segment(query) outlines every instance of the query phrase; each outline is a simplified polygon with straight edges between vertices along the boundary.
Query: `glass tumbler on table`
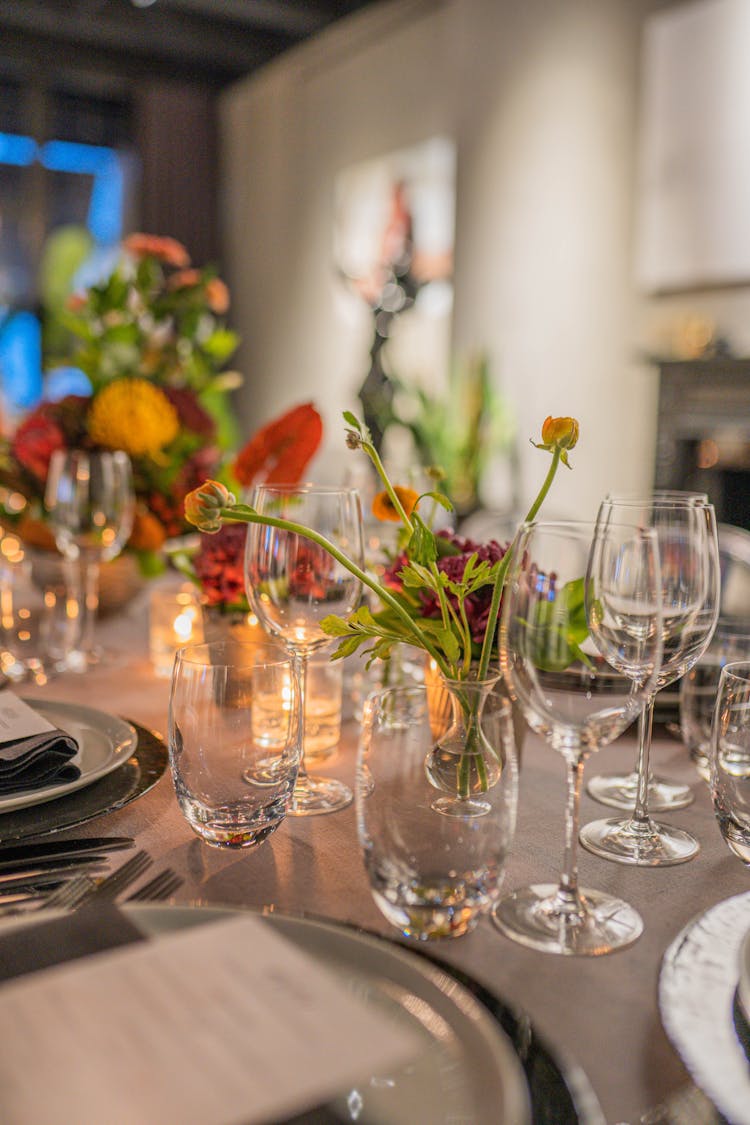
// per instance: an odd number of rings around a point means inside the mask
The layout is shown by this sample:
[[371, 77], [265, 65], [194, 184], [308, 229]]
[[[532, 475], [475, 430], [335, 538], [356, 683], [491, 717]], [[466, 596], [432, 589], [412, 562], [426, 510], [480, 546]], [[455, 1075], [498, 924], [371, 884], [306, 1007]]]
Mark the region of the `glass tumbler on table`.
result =
[[[187, 645], [179, 650], [174, 659], [169, 706], [169, 758], [177, 799], [183, 815], [195, 833], [207, 844], [221, 848], [250, 848], [263, 842], [283, 821], [297, 775], [301, 754], [300, 700], [297, 674], [286, 651], [276, 643], [242, 644], [232, 641]], [[258, 737], [253, 713], [258, 699], [273, 695], [280, 700], [285, 686], [290, 693], [290, 706], [278, 712], [273, 742]], [[249, 779], [258, 761], [268, 762], [270, 757], [275, 765], [273, 782], [254, 783]]]
[[[331, 546], [361, 568], [364, 557], [361, 510], [357, 490], [304, 484], [299, 486], [261, 485], [254, 490], [252, 505], [261, 516], [292, 522], [300, 532], [265, 524], [250, 524], [247, 533], [245, 564], [247, 598], [261, 625], [293, 655], [299, 676], [303, 702], [306, 698], [309, 658], [331, 643], [319, 624], [329, 615], [347, 616], [358, 606], [361, 582], [325, 548], [304, 534], [309, 528], [322, 535]], [[338, 779], [307, 774], [303, 757], [289, 810], [290, 815], [314, 815], [336, 811], [349, 805], [353, 798], [351, 790]]]
[[518, 534], [501, 616], [501, 660], [508, 687], [520, 704], [528, 724], [565, 758], [567, 774], [564, 869], [558, 884], [542, 884], [518, 889], [499, 901], [492, 919], [504, 935], [531, 948], [558, 954], [600, 955], [634, 942], [643, 930], [640, 915], [626, 902], [596, 890], [579, 888], [576, 856], [581, 782], [585, 758], [614, 739], [637, 717], [654, 686], [661, 660], [661, 616], [659, 554], [655, 533], [651, 529], [609, 525], [604, 536], [594, 524], [541, 522], [523, 525]]
[[386, 918], [405, 936], [419, 940], [460, 936], [470, 931], [498, 899], [505, 862], [514, 836], [518, 774], [510, 702], [497, 692], [489, 693], [481, 714], [481, 728], [484, 739], [493, 749], [496, 767], [494, 783], [482, 794], [486, 809], [484, 817], [445, 816], [435, 809], [435, 791], [426, 774], [425, 764], [435, 744], [435, 726], [429, 686], [384, 688], [371, 694], [364, 705], [356, 784], [358, 836], [374, 900]]
[[750, 661], [737, 661], [726, 664], [721, 671], [713, 720], [709, 756], [710, 780], [713, 808], [723, 837], [730, 850], [750, 868]]
[[[698, 841], [687, 830], [652, 819], [650, 811], [649, 763], [656, 692], [685, 674], [702, 656], [714, 632], [719, 612], [719, 559], [715, 513], [712, 505], [690, 499], [677, 500], [631, 503], [605, 499], [600, 510], [599, 525], [629, 515], [655, 530], [659, 545], [662, 584], [661, 593], [663, 640], [663, 658], [656, 682], [639, 719], [638, 732], [638, 785], [631, 815], [589, 822], [581, 831], [581, 844], [594, 854], [617, 862], [641, 866], [666, 866], [687, 862], [699, 852]], [[611, 778], [593, 778], [587, 790], [595, 798]]]
[[680, 733], [698, 773], [707, 783], [710, 779], [710, 764], [709, 760], [712, 724], [721, 672], [726, 665], [733, 662], [750, 660], [750, 620], [744, 619], [736, 620], [720, 618], [710, 643], [702, 657], [680, 681]]
[[98, 610], [100, 565], [115, 558], [122, 550], [132, 531], [135, 503], [130, 460], [123, 451], [62, 450], [54, 452], [51, 458], [45, 494], [45, 501], [58, 550], [80, 568], [81, 594], [79, 601], [79, 638], [76, 650], [71, 653], [68, 662], [72, 669], [82, 671], [102, 657], [94, 647], [94, 628]]

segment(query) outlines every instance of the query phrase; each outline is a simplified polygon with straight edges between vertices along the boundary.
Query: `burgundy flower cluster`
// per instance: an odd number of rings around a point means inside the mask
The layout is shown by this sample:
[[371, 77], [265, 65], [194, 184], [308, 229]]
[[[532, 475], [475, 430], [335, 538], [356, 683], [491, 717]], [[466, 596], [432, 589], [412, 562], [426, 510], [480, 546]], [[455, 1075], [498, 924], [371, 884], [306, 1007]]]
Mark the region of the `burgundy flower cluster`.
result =
[[217, 534], [202, 534], [199, 549], [193, 561], [193, 566], [207, 604], [231, 607], [246, 607], [244, 572], [244, 558], [247, 524], [225, 524]]
[[[455, 552], [440, 556], [437, 563], [438, 570], [445, 573], [450, 579], [458, 583], [462, 580], [466, 564], [471, 555], [476, 554], [479, 562], [487, 561], [491, 566], [503, 557], [511, 544], [502, 545], [495, 540], [480, 544], [451, 532], [443, 531], [438, 533], [437, 538], [445, 540]], [[473, 643], [481, 646], [485, 635], [493, 589], [492, 583], [480, 588], [466, 599], [465, 606]], [[421, 612], [426, 618], [440, 619], [441, 613], [437, 596], [429, 590], [419, 590], [418, 595], [421, 602]], [[401, 592], [403, 588], [398, 575], [407, 562], [406, 556], [402, 553], [384, 574], [385, 584]], [[448, 594], [448, 599], [454, 607], [458, 603], [454, 596]]]

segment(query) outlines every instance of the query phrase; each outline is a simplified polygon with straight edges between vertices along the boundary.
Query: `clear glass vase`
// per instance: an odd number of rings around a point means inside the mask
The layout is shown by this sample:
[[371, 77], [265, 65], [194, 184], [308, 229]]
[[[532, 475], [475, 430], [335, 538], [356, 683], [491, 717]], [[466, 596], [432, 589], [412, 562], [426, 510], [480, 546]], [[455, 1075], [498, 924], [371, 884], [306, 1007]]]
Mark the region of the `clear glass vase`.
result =
[[[471, 679], [455, 681], [437, 677], [428, 686], [430, 721], [435, 743], [425, 762], [425, 771], [430, 784], [444, 795], [433, 801], [432, 807], [446, 816], [482, 816], [488, 813], [491, 803], [484, 797], [500, 779], [508, 757], [507, 746], [497, 744], [498, 738], [504, 743], [514, 744], [514, 735], [510, 700], [498, 689], [502, 679], [497, 675], [483, 680]], [[500, 724], [492, 723], [493, 739], [488, 738], [489, 724], [483, 720], [491, 714], [495, 718], [497, 712], [502, 712]]]

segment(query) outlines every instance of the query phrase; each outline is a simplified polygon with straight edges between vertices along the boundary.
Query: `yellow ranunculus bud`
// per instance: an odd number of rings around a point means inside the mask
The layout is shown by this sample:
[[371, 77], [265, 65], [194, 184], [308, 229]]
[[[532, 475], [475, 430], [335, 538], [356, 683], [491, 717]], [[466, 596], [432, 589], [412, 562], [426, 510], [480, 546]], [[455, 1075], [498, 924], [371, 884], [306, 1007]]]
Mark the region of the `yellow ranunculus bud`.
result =
[[213, 480], [207, 480], [200, 487], [193, 490], [186, 496], [184, 504], [185, 516], [188, 522], [197, 527], [200, 531], [210, 533], [218, 532], [222, 525], [221, 518], [218, 514], [222, 508], [233, 506], [236, 501], [232, 493], [220, 482]]
[[555, 418], [548, 416], [543, 424], [542, 429], [542, 441], [548, 447], [557, 446], [563, 449], [571, 449], [575, 447], [579, 436], [579, 424], [577, 420], [571, 417], [563, 417]]

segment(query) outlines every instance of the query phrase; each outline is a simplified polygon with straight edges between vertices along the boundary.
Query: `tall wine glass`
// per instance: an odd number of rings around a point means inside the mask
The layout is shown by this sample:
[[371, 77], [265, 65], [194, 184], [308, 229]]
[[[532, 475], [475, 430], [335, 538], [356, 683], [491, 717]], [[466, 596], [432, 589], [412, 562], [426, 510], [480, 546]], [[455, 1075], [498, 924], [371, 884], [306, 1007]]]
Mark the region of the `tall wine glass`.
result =
[[[330, 614], [347, 615], [356, 608], [361, 592], [360, 582], [322, 547], [305, 536], [267, 525], [249, 524], [246, 546], [246, 583], [248, 599], [261, 624], [293, 654], [298, 672], [304, 713], [309, 655], [330, 643], [330, 638], [320, 629], [320, 621]], [[262, 515], [283, 519], [317, 531], [361, 568], [364, 555], [360, 501], [355, 489], [307, 485], [259, 485], [255, 490], [251, 504]], [[312, 815], [336, 811], [352, 802], [352, 791], [339, 780], [308, 775], [303, 757], [289, 810], [290, 815]]]
[[594, 523], [540, 523], [521, 526], [510, 581], [504, 595], [501, 625], [501, 665], [511, 693], [520, 703], [528, 724], [565, 758], [568, 781], [565, 821], [565, 863], [560, 882], [521, 888], [499, 902], [493, 920], [503, 934], [524, 945], [551, 953], [600, 955], [634, 942], [643, 930], [640, 916], [629, 904], [600, 891], [578, 888], [576, 853], [582, 771], [587, 756], [619, 735], [637, 717], [654, 686], [661, 658], [661, 618], [659, 556], [656, 535], [649, 529], [610, 525], [596, 540]]
[[595, 821], [585, 826], [580, 837], [584, 847], [603, 858], [641, 866], [666, 866], [688, 861], [698, 853], [698, 841], [685, 830], [653, 820], [650, 814], [648, 778], [655, 695], [658, 690], [681, 677], [699, 660], [709, 643], [718, 619], [720, 588], [719, 559], [715, 512], [712, 505], [687, 499], [652, 500], [645, 502], [604, 500], [598, 517], [602, 524], [627, 515], [656, 530], [661, 560], [664, 657], [656, 683], [638, 722], [638, 787], [632, 815]]
[[94, 647], [94, 629], [99, 603], [100, 563], [113, 559], [120, 553], [132, 530], [135, 503], [130, 460], [123, 451], [92, 451], [73, 449], [54, 452], [51, 459], [45, 494], [45, 501], [58, 550], [69, 560], [74, 560], [80, 567], [82, 589], [79, 603], [80, 637], [76, 651], [69, 656], [68, 663], [72, 669], [83, 670], [101, 656]]
[[[619, 772], [593, 776], [587, 784], [587, 793], [600, 803], [629, 812], [634, 808], [638, 792], [639, 781], [638, 761], [629, 773]], [[650, 812], [676, 811], [690, 805], [694, 799], [694, 793], [690, 785], [655, 774], [650, 768], [647, 780], [648, 790], [647, 799]], [[708, 504], [709, 499], [706, 493], [677, 490], [655, 490], [648, 496], [636, 493], [624, 493], [608, 494], [606, 500], [621, 503], [635, 512], [652, 503], [660, 506], [687, 502]]]

